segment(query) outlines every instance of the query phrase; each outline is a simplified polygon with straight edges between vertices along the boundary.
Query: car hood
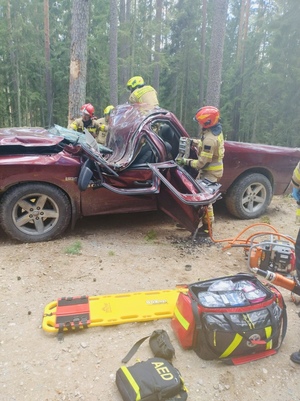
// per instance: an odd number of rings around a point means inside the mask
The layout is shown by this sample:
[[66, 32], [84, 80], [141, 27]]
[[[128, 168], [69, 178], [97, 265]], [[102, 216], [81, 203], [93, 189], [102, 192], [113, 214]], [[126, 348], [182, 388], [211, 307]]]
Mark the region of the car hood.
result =
[[4, 146], [19, 145], [27, 147], [31, 147], [52, 146], [57, 144], [61, 142], [64, 138], [57, 130], [55, 134], [43, 128], [37, 127], [31, 128], [33, 127], [18, 127], [16, 128], [0, 128], [0, 145]]
[[[51, 152], [55, 153], [59, 152], [68, 145], [73, 145], [66, 149], [72, 153], [72, 147], [74, 147], [74, 151], [78, 152], [80, 147], [84, 150], [85, 148], [89, 149], [95, 145], [91, 143], [89, 136], [57, 125], [55, 125], [48, 129], [37, 127], [24, 127], [2, 128], [0, 130], [0, 146], [7, 147], [7, 153], [23, 154], [24, 148], [27, 149], [26, 153], [28, 153], [28, 148], [31, 148], [30, 152], [37, 154], [41, 153], [42, 149], [51, 149]], [[103, 154], [108, 153], [109, 149], [102, 145], [98, 144], [96, 142], [96, 153]], [[1, 153], [5, 153], [4, 149]]]

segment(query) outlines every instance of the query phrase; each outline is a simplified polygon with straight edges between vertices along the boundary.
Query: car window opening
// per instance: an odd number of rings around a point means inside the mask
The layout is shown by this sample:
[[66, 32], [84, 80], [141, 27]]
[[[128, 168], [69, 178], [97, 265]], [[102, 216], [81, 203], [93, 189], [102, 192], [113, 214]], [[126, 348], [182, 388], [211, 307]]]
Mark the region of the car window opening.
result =
[[179, 139], [177, 134], [176, 136], [176, 132], [173, 127], [172, 127], [168, 124], [164, 122], [165, 123], [161, 123], [159, 127], [158, 134], [165, 144], [169, 158], [175, 160], [178, 154], [179, 148]]
[[149, 142], [146, 137], [142, 137], [142, 138], [139, 145], [140, 149], [140, 150], [135, 159], [133, 163], [133, 165], [143, 164], [150, 163], [156, 163], [158, 160], [157, 152], [152, 143]]

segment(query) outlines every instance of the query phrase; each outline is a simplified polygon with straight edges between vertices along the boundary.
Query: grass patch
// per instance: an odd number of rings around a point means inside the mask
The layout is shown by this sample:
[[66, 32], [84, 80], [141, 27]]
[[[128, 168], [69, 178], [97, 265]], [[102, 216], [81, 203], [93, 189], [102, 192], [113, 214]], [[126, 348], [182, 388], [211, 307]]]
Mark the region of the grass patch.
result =
[[115, 254], [115, 252], [113, 251], [109, 251], [108, 254], [110, 256], [114, 256]]
[[156, 239], [157, 237], [157, 233], [153, 230], [151, 230], [146, 234], [145, 239], [147, 241], [152, 241]]
[[65, 249], [65, 253], [67, 254], [74, 255], [79, 255], [81, 253], [82, 245], [80, 241], [75, 241], [75, 242], [70, 245], [70, 246]]
[[269, 216], [262, 216], [260, 220], [261, 222], [266, 224], [270, 224], [270, 220]]

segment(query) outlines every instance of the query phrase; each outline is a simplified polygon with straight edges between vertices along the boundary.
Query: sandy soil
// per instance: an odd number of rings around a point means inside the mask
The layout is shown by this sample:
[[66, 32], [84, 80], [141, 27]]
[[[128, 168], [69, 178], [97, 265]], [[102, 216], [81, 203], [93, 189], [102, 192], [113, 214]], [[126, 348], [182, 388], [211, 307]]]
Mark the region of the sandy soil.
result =
[[[63, 400], [110, 401], [121, 401], [115, 382], [115, 373], [121, 365], [121, 360], [136, 341], [158, 329], [164, 329], [168, 332], [176, 351], [176, 359], [172, 362], [180, 370], [189, 391], [189, 400], [256, 401], [300, 401], [300, 366], [292, 363], [288, 357], [300, 347], [299, 331], [300, 327], [299, 308], [292, 303], [289, 291], [282, 289], [288, 312], [288, 328], [286, 337], [277, 355], [262, 360], [239, 366], [229, 366], [217, 361], [203, 361], [191, 350], [184, 350], [180, 347], [170, 326], [170, 319], [105, 327], [96, 327], [64, 335], [63, 341], [59, 341], [55, 334], [45, 332], [41, 326], [44, 306], [62, 296], [113, 294], [149, 290], [172, 289], [179, 283], [192, 283], [199, 280], [249, 271], [242, 248], [233, 248], [223, 251], [222, 246], [228, 242], [213, 244], [192, 244], [188, 232], [176, 230], [173, 220], [160, 213], [145, 213], [135, 215], [109, 216], [81, 220], [77, 225], [75, 231], [68, 233], [61, 239], [46, 243], [32, 244], [21, 244], [13, 242], [0, 233], [1, 260], [0, 279], [1, 302], [0, 353], [0, 398], [5, 401], [40, 400], [59, 401]], [[263, 220], [243, 221], [237, 220], [228, 215], [221, 202], [216, 207], [216, 223], [214, 229], [215, 240], [232, 238], [253, 222], [267, 221], [281, 233], [295, 237], [299, 227], [295, 226], [295, 203], [291, 198], [275, 197]], [[147, 340], [140, 348], [128, 365], [134, 364], [137, 359], [145, 360], [152, 356]]]

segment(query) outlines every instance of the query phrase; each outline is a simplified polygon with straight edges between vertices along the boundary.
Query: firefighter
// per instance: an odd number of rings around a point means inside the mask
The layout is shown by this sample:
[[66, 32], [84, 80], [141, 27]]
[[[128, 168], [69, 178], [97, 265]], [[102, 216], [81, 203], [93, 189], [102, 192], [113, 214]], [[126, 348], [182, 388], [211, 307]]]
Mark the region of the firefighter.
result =
[[159, 106], [159, 104], [156, 91], [153, 87], [149, 85], [145, 85], [144, 80], [141, 76], [133, 76], [127, 83], [127, 88], [131, 93], [129, 97], [129, 103], [133, 104], [136, 103], [145, 103], [153, 107]]
[[[213, 182], [218, 182], [221, 178], [223, 174], [224, 142], [222, 127], [220, 123], [220, 112], [216, 107], [210, 106], [206, 106], [199, 109], [193, 119], [198, 122], [202, 130], [202, 135], [200, 140], [193, 139], [192, 145], [198, 147], [198, 159], [189, 159], [183, 158], [177, 159], [177, 163], [182, 166], [189, 166], [198, 170], [197, 179], [207, 179]], [[207, 213], [205, 213], [202, 219], [202, 226], [198, 231], [198, 235], [205, 236], [209, 236], [208, 225], [208, 218], [211, 226], [214, 221], [214, 213], [212, 204], [209, 203]]]
[[98, 135], [96, 139], [99, 144], [105, 145], [106, 143], [106, 139], [108, 131], [109, 121], [109, 119], [111, 112], [114, 108], [114, 106], [113, 105], [109, 105], [104, 109], [103, 116], [102, 118], [96, 120], [100, 127], [100, 130]]
[[[297, 203], [300, 203], [300, 161], [294, 170], [292, 177], [292, 181], [291, 181], [293, 188], [292, 194]], [[297, 283], [297, 285], [300, 285], [300, 229], [299, 229], [295, 245], [296, 269], [296, 275], [295, 279]], [[295, 352], [290, 355], [290, 359], [295, 363], [300, 364], [300, 349], [299, 351]]]
[[82, 115], [81, 117], [76, 119], [70, 124], [68, 128], [79, 132], [84, 132], [84, 128], [86, 128], [93, 136], [95, 139], [98, 135], [100, 130], [100, 126], [98, 122], [94, 119], [93, 120], [95, 110], [93, 105], [89, 103], [87, 103], [82, 106], [80, 110]]

